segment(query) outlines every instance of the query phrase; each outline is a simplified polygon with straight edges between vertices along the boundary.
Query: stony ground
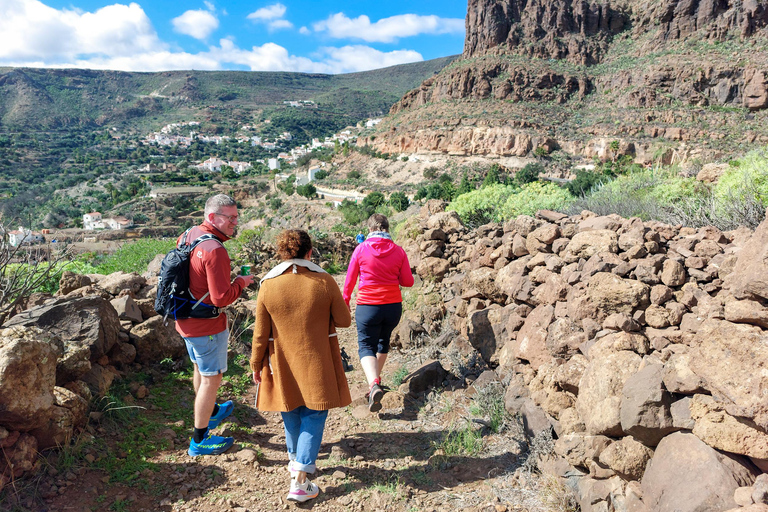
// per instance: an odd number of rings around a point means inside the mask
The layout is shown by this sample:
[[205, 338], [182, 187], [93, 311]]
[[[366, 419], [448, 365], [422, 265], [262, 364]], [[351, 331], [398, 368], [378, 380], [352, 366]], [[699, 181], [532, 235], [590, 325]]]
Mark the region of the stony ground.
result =
[[[245, 371], [221, 389], [221, 400], [232, 398], [236, 403], [235, 414], [218, 428], [217, 433], [235, 436], [235, 446], [224, 455], [193, 458], [187, 454], [193, 392], [185, 377], [175, 389], [152, 383], [161, 381], [160, 371], [132, 384], [125, 402], [145, 409], [126, 409], [131, 414], [119, 415], [107, 405], [103, 413], [97, 413], [75, 446], [43, 460], [41, 477], [17, 483], [19, 501], [4, 500], [9, 510], [66, 511], [266, 511], [299, 508], [321, 511], [374, 510], [405, 511], [509, 511], [566, 510], [557, 503], [559, 492], [556, 485], [534, 476], [523, 465], [527, 448], [518, 429], [483, 436], [481, 451], [472, 455], [446, 454], [445, 437], [450, 429], [468, 422], [472, 401], [465, 388], [446, 388], [415, 400], [392, 389], [385, 395], [381, 412], [369, 414], [364, 396], [368, 388], [356, 357], [355, 328], [340, 329], [340, 344], [351, 357], [354, 367], [347, 375], [353, 398], [352, 406], [330, 411], [314, 480], [322, 490], [318, 498], [300, 506], [286, 501], [290, 480], [284, 443], [284, 433], [279, 413], [258, 411], [254, 406], [255, 387], [247, 384]], [[422, 364], [423, 351], [411, 353], [392, 352], [384, 373], [385, 384]], [[147, 457], [137, 454], [147, 442], [158, 448]], [[244, 364], [245, 355], [234, 358]]]

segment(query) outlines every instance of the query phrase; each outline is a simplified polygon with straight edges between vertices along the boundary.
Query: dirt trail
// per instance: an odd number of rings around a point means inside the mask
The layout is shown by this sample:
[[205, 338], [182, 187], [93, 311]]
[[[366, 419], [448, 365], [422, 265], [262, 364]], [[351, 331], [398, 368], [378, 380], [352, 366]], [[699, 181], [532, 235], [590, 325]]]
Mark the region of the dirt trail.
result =
[[[191, 419], [192, 385], [180, 386], [177, 398], [182, 410], [168, 411], [156, 405], [163, 396], [149, 384], [147, 397], [135, 402], [148, 408], [140, 413], [167, 426], [151, 437], [165, 438], [167, 446], [148, 459], [151, 466], [126, 477], [131, 482], [111, 481], [106, 470], [96, 468], [104, 449], [117, 454], [116, 466], [131, 456], [120, 443], [139, 422], [136, 418], [123, 425], [113, 422], [91, 425], [94, 438], [101, 438], [103, 449], [85, 449], [85, 456], [61, 474], [50, 468], [48, 476], [39, 481], [34, 494], [38, 502], [27, 501], [27, 510], [64, 511], [199, 511], [203, 512], [288, 510], [294, 508], [322, 511], [504, 511], [542, 509], [523, 505], [525, 496], [513, 474], [522, 446], [508, 434], [485, 436], [483, 451], [475, 456], [441, 456], [439, 444], [452, 424], [466, 415], [471, 401], [462, 390], [447, 389], [426, 399], [414, 400], [394, 390], [385, 393], [381, 412], [369, 414], [364, 396], [368, 389], [357, 356], [356, 333], [354, 327], [339, 330], [340, 344], [350, 356], [355, 369], [347, 373], [353, 400], [352, 406], [330, 411], [314, 480], [322, 491], [317, 499], [298, 506], [285, 500], [290, 482], [280, 413], [257, 411], [254, 406], [255, 387], [249, 386], [244, 394], [237, 394], [232, 384], [220, 391], [221, 399], [235, 399], [235, 413], [218, 428], [216, 433], [235, 436], [235, 446], [224, 455], [193, 458], [186, 454]], [[393, 349], [384, 372], [384, 384], [392, 382], [393, 374], [403, 367], [411, 371], [421, 366], [424, 351], [405, 354]], [[344, 276], [337, 277], [340, 286]]]

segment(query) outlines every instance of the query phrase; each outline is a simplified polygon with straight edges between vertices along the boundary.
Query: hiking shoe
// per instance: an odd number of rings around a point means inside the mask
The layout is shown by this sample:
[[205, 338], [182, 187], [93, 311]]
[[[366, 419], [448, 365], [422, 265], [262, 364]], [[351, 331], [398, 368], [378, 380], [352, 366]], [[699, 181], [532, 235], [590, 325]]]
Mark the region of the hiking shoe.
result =
[[222, 453], [229, 449], [233, 444], [235, 440], [231, 437], [225, 437], [208, 434], [200, 443], [196, 443], [193, 438], [190, 441], [190, 446], [187, 453], [191, 456], [208, 455], [217, 455]]
[[298, 502], [305, 502], [318, 496], [319, 492], [319, 487], [308, 479], [303, 484], [299, 484], [295, 479], [291, 481], [290, 491], [286, 500]]
[[377, 412], [382, 409], [381, 400], [384, 393], [379, 384], [375, 383], [371, 386], [368, 398], [369, 399], [369, 403], [368, 407], [370, 412]]
[[230, 416], [233, 411], [234, 407], [234, 403], [230, 400], [223, 403], [219, 404], [219, 409], [218, 413], [210, 417], [208, 428], [211, 429], [218, 427], [222, 420]]

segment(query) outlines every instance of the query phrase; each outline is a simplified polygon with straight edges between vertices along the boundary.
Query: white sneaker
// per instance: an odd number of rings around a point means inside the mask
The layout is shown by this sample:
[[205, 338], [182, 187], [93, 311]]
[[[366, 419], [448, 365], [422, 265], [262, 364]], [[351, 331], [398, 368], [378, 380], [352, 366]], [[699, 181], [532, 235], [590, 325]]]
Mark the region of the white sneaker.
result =
[[308, 479], [303, 484], [299, 484], [295, 479], [292, 479], [289, 493], [287, 497], [288, 501], [304, 502], [317, 497], [319, 493], [319, 487]]

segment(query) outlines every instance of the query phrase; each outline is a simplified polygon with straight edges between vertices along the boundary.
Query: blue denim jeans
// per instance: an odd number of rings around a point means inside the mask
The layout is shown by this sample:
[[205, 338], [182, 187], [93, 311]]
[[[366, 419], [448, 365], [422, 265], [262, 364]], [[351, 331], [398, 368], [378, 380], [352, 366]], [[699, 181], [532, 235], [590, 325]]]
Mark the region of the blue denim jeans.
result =
[[315, 462], [318, 456], [328, 412], [327, 410], [318, 411], [309, 409], [305, 406], [301, 406], [291, 411], [281, 413], [283, 419], [288, 453], [293, 469], [310, 473], [314, 473], [316, 466]]
[[217, 334], [207, 336], [184, 338], [185, 343], [190, 360], [197, 365], [200, 375], [208, 377], [225, 373], [227, 370], [227, 357], [229, 330], [227, 329]]

